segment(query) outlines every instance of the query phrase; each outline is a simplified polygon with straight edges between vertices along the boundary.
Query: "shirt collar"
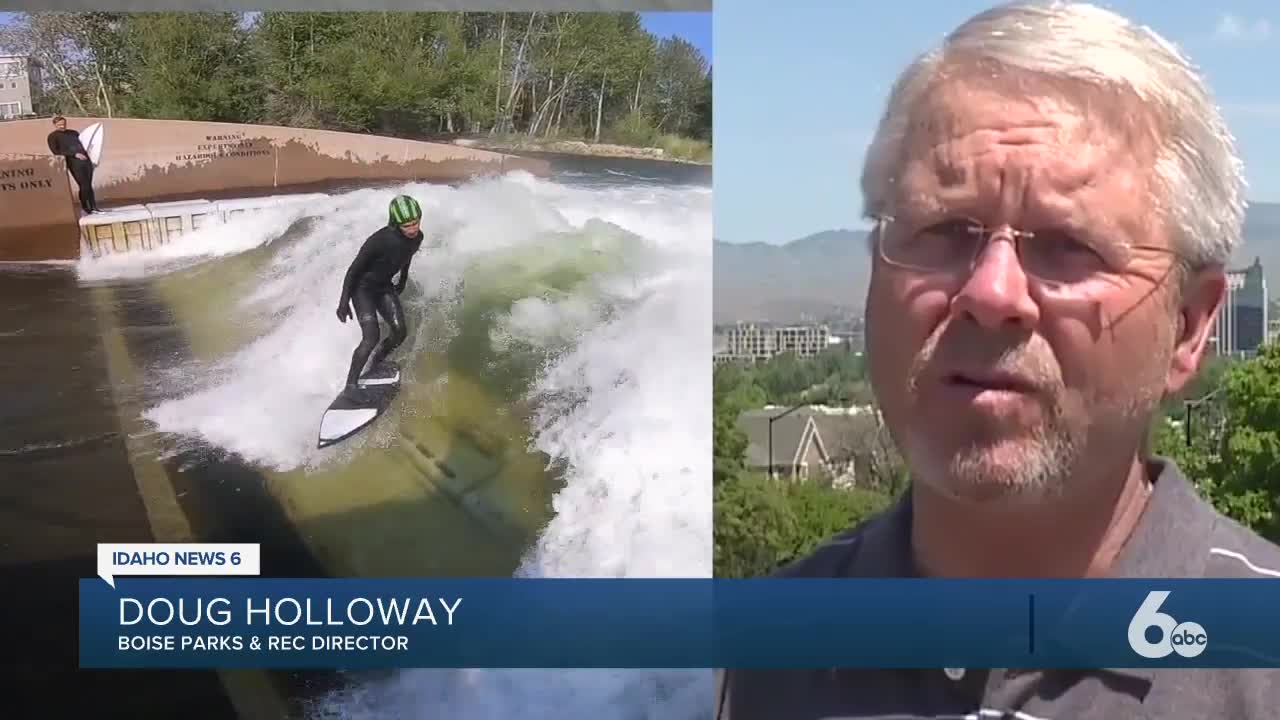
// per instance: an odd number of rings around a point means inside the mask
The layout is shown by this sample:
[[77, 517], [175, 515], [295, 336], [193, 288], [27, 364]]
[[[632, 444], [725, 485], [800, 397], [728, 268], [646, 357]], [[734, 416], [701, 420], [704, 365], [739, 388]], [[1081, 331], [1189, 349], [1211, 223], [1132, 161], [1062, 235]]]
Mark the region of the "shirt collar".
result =
[[[1153, 484], [1152, 493], [1133, 533], [1118, 554], [1110, 578], [1171, 578], [1203, 576], [1210, 534], [1213, 528], [1215, 515], [1210, 506], [1198, 496], [1188, 480], [1171, 460], [1155, 457], [1146, 462], [1147, 473]], [[849, 567], [849, 574], [858, 577], [922, 578], [914, 561], [911, 549], [912, 493], [908, 490], [885, 512], [870, 522], [864, 529], [858, 550]], [[1155, 676], [1154, 668], [1099, 668], [1096, 672], [1126, 676], [1151, 683]]]
[[[1153, 481], [1152, 493], [1133, 533], [1117, 555], [1111, 577], [1198, 577], [1203, 575], [1206, 556], [1194, 548], [1206, 547], [1214, 522], [1213, 511], [1197, 494], [1174, 462], [1157, 456], [1146, 463], [1148, 477]], [[863, 531], [860, 546], [850, 568], [850, 575], [862, 577], [922, 577], [915, 565], [911, 552], [912, 495], [909, 489], [886, 511], [867, 524]]]

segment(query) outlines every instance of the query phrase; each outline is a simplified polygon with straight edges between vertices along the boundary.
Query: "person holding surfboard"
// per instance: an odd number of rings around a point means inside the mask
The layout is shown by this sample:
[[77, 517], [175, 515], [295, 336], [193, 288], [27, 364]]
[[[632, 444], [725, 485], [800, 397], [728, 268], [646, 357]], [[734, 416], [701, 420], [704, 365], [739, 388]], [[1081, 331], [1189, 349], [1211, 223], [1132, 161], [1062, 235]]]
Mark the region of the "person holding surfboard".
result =
[[[361, 371], [369, 360], [370, 376], [379, 376], [367, 382], [377, 384], [378, 380], [394, 383], [393, 374], [398, 380], [398, 369], [382, 366], [384, 360], [408, 337], [399, 296], [406, 287], [411, 259], [420, 249], [423, 237], [420, 227], [422, 212], [419, 204], [408, 195], [399, 195], [390, 202], [388, 223], [367, 238], [346, 272], [337, 312], [338, 319], [344, 323], [350, 318], [352, 305], [362, 331], [362, 339], [353, 354], [343, 394], [350, 400], [359, 402], [363, 395], [361, 391]], [[390, 333], [379, 342], [381, 335], [378, 314], [389, 324]]]
[[94, 167], [87, 151], [82, 144], [77, 131], [66, 129], [66, 119], [60, 115], [53, 118], [53, 124], [56, 129], [48, 135], [48, 146], [53, 154], [63, 157], [70, 173], [77, 183], [79, 190], [79, 200], [84, 213], [99, 213], [92, 185]]

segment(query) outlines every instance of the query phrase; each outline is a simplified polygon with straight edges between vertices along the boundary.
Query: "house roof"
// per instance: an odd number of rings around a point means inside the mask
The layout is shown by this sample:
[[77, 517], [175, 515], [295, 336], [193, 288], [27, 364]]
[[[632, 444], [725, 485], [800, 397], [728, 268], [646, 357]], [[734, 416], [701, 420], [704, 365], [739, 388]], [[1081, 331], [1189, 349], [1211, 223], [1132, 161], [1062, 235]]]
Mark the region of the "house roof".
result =
[[822, 438], [825, 448], [832, 458], [837, 460], [846, 459], [857, 451], [866, 450], [870, 441], [880, 428], [880, 422], [877, 416], [871, 413], [845, 414], [818, 413], [813, 413], [812, 417]]
[[[810, 416], [796, 412], [773, 422], [773, 465], [787, 465], [794, 462], [803, 442], [815, 430]], [[738, 420], [738, 426], [747, 435], [746, 463], [753, 467], [769, 467], [769, 419], [781, 413], [781, 408], [773, 410], [755, 410], [742, 413]]]
[[[823, 458], [840, 460], [849, 458], [857, 449], [867, 447], [867, 437], [878, 429], [879, 421], [875, 413], [838, 411], [817, 407], [802, 407], [773, 422], [773, 465], [785, 465], [796, 461], [806, 440], [812, 438]], [[769, 418], [781, 415], [787, 408], [768, 407], [744, 412], [739, 415], [738, 426], [747, 436], [746, 460], [749, 466], [764, 467], [769, 466]]]

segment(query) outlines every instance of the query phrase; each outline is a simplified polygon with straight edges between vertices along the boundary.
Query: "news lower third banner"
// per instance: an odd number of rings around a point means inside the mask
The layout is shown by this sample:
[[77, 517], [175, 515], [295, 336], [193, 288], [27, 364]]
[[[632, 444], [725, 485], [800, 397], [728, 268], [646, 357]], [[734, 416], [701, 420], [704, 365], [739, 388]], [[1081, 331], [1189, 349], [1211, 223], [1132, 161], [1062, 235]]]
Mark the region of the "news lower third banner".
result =
[[[134, 562], [100, 564], [100, 578], [80, 580], [80, 666], [86, 668], [673, 668], [766, 667], [1280, 667], [1280, 583], [1266, 580], [883, 580], [861, 579], [286, 579], [257, 577], [257, 546], [166, 546], [168, 556], [134, 556]], [[115, 575], [184, 575], [188, 577], [119, 577]], [[249, 577], [189, 577], [199, 574]]]

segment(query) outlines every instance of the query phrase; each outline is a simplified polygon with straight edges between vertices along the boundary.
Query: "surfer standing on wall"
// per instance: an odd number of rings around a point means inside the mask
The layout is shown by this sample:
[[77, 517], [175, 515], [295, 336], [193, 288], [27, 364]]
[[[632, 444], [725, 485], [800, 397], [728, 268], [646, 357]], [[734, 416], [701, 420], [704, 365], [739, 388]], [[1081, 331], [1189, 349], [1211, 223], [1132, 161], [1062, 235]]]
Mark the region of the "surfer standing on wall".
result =
[[[351, 315], [351, 304], [362, 331], [362, 339], [353, 354], [344, 392], [349, 399], [357, 401], [362, 397], [358, 382], [367, 359], [371, 370], [376, 368], [408, 337], [402, 307], [398, 297], [406, 287], [411, 259], [420, 248], [423, 237], [420, 227], [422, 212], [418, 203], [409, 196], [399, 195], [390, 202], [388, 223], [368, 237], [346, 273], [337, 312], [338, 319], [344, 324]], [[380, 344], [378, 313], [389, 324], [390, 332]], [[400, 276], [393, 286], [392, 279], [398, 272]]]
[[78, 185], [79, 191], [79, 200], [84, 213], [94, 213], [100, 211], [96, 204], [96, 200], [92, 186], [94, 168], [87, 151], [81, 144], [77, 130], [67, 130], [65, 118], [59, 115], [53, 118], [53, 123], [56, 129], [48, 135], [48, 145], [52, 153], [64, 158], [68, 169]]

